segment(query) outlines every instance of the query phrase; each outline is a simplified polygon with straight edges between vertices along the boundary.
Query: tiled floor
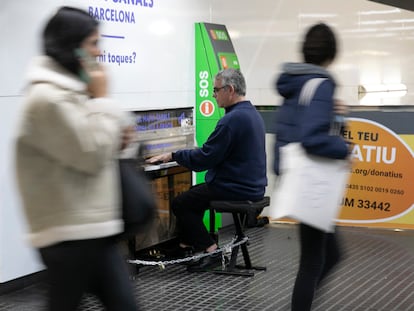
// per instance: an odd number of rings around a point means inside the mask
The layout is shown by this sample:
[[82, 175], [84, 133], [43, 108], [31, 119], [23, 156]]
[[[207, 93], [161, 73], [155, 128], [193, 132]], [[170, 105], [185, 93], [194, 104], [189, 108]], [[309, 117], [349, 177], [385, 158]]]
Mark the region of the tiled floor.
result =
[[[267, 271], [256, 272], [254, 277], [243, 277], [202, 273], [187, 273], [184, 265], [167, 265], [165, 271], [153, 266], [143, 266], [133, 282], [137, 299], [143, 311], [186, 310], [208, 311], [215, 310], [253, 311], [276, 310], [289, 310], [290, 298], [298, 261], [298, 250], [297, 229], [296, 225], [270, 225], [263, 228], [248, 229], [247, 233], [250, 237], [249, 251], [254, 264], [267, 266]], [[390, 230], [379, 230], [341, 227], [337, 230], [341, 233], [344, 256], [343, 261], [317, 292], [312, 310], [325, 311], [414, 311], [414, 231], [395, 232]], [[32, 310], [43, 310], [46, 284], [40, 283], [21, 290], [0, 296], [0, 311], [7, 310], [25, 311]], [[81, 310], [102, 310], [101, 305], [91, 296], [87, 296], [83, 301]], [[220, 232], [220, 239], [224, 244], [232, 238], [232, 231], [227, 228]], [[243, 261], [240, 254], [239, 262]]]

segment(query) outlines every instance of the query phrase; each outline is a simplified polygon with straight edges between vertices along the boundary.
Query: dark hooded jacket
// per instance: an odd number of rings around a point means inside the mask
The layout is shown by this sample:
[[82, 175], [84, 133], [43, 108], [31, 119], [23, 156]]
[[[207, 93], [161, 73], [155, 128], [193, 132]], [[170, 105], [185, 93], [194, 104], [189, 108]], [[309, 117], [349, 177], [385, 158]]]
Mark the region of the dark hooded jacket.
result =
[[[348, 147], [346, 142], [341, 135], [331, 135], [331, 129], [334, 119], [334, 93], [336, 85], [334, 80], [329, 73], [322, 67], [316, 65], [304, 63], [285, 63], [283, 67], [282, 73], [278, 78], [276, 82], [276, 88], [279, 94], [284, 98], [282, 106], [277, 111], [275, 131], [276, 135], [274, 166], [275, 173], [279, 175], [279, 148], [291, 142], [300, 142], [308, 153], [319, 156], [336, 159], [345, 159], [348, 154]], [[298, 102], [300, 93], [304, 84], [309, 80], [315, 78], [327, 78], [317, 88], [309, 105], [299, 105]]]

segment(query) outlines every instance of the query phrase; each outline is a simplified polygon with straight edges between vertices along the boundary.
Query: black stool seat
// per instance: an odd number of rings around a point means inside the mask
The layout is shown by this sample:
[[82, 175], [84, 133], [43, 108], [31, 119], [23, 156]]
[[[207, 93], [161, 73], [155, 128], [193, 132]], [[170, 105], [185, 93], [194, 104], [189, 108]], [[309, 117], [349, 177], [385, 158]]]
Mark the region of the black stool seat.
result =
[[[235, 234], [235, 244], [245, 239], [244, 228], [247, 222], [252, 219], [257, 220], [256, 217], [260, 214], [264, 207], [269, 206], [270, 202], [270, 197], [264, 197], [262, 200], [254, 202], [250, 201], [214, 201], [210, 202], [210, 233], [215, 237], [215, 212], [228, 213], [232, 213], [236, 231]], [[214, 273], [248, 276], [252, 276], [255, 274], [250, 271], [240, 271], [240, 269], [252, 270], [250, 269], [259, 270], [266, 270], [266, 267], [256, 267], [252, 266], [247, 247], [247, 242], [240, 245], [234, 246], [232, 249], [230, 261], [228, 263], [225, 268], [213, 270]], [[237, 258], [239, 247], [241, 247], [245, 264], [244, 266], [236, 265]], [[234, 269], [238, 267], [238, 270]]]
[[270, 202], [270, 197], [264, 197], [262, 200], [254, 202], [252, 201], [214, 201], [210, 202], [210, 207], [214, 209], [215, 211], [220, 212], [227, 212], [227, 213], [231, 212], [242, 213], [257, 212], [261, 212], [265, 206], [269, 206]]

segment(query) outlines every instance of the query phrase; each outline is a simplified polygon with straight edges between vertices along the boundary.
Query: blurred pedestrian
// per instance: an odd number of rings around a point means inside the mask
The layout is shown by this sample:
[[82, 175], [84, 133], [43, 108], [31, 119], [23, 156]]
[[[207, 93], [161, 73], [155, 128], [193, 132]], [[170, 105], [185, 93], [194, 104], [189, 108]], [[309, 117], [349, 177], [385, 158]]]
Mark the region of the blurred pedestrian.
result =
[[120, 150], [131, 141], [131, 127], [122, 127], [124, 115], [108, 97], [108, 80], [103, 67], [95, 61], [100, 54], [98, 24], [87, 12], [76, 8], [62, 7], [47, 21], [42, 40], [44, 55], [35, 58], [29, 70], [23, 114], [16, 142], [16, 166], [18, 183], [24, 209], [29, 225], [29, 242], [37, 248], [46, 267], [50, 282], [49, 309], [54, 311], [77, 310], [84, 293], [92, 292], [100, 299], [106, 310], [137, 310], [136, 304], [129, 278], [126, 263], [118, 249], [115, 236], [123, 230], [119, 197], [119, 174], [117, 156]]
[[[304, 63], [288, 63], [283, 65], [283, 73], [277, 78], [276, 89], [284, 99], [283, 103], [277, 113], [275, 155], [274, 171], [279, 174], [280, 161], [279, 160], [280, 148], [290, 143], [300, 142], [308, 154], [334, 159], [346, 159], [350, 153], [347, 143], [337, 130], [337, 135], [332, 135], [332, 126], [339, 127], [334, 120], [343, 120], [343, 118], [338, 118], [338, 114], [346, 112], [344, 102], [334, 99], [335, 81], [326, 68], [334, 61], [337, 51], [337, 45], [335, 35], [331, 28], [325, 24], [319, 23], [309, 28], [305, 36], [302, 47]], [[300, 244], [300, 264], [294, 287], [292, 298], [292, 311], [310, 311], [315, 290], [319, 284], [340, 259], [340, 251], [337, 239], [336, 233], [329, 233], [300, 222], [299, 228]], [[315, 90], [309, 105], [300, 105], [299, 100], [303, 86], [310, 80], [319, 77], [321, 82]], [[298, 192], [304, 189], [297, 189]], [[340, 127], [345, 125], [340, 123]]]

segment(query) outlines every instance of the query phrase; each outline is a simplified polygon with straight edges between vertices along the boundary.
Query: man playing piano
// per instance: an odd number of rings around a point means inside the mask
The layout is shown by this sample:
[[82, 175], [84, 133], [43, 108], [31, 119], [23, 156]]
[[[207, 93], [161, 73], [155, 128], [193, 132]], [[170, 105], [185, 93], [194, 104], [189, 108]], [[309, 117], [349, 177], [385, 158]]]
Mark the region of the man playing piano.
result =
[[[262, 118], [250, 101], [245, 99], [246, 89], [245, 79], [239, 70], [231, 69], [226, 69], [219, 72], [215, 77], [213, 93], [218, 105], [225, 109], [225, 115], [220, 119], [215, 128], [204, 144], [200, 148], [179, 150], [175, 152], [165, 153], [148, 159], [146, 163], [154, 163], [175, 161], [180, 165], [197, 172], [207, 170], [204, 183], [194, 186], [187, 191], [177, 196], [172, 203], [172, 210], [176, 217], [179, 230], [180, 247], [184, 254], [190, 250], [195, 251], [214, 252], [218, 246], [205, 227], [203, 221], [204, 212], [209, 208], [210, 201], [217, 200], [246, 200], [257, 201], [263, 198], [267, 184], [266, 169], [265, 136], [265, 126]], [[187, 270], [191, 272], [199, 272], [206, 271], [221, 264], [221, 255], [217, 253], [202, 258], [196, 263], [189, 265]]]

